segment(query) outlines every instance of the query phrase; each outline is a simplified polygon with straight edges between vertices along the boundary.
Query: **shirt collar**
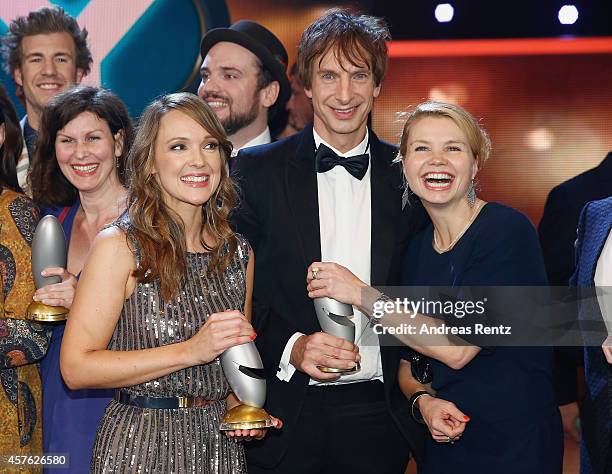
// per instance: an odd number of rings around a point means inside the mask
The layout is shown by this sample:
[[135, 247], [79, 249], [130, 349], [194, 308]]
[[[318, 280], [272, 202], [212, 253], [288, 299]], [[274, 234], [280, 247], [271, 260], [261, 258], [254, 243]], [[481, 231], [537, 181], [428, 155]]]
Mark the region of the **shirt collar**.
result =
[[232, 156], [236, 156], [241, 149], [258, 145], [267, 144], [271, 142], [271, 136], [270, 132], [269, 127], [267, 127], [263, 132], [246, 143], [242, 147], [234, 148], [232, 152]]
[[369, 131], [366, 127], [366, 133], [363, 140], [357, 146], [350, 150], [344, 153], [339, 152], [336, 148], [332, 146], [324, 140], [321, 137], [313, 127], [313, 135], [315, 143], [317, 149], [321, 143], [325, 145], [331, 149], [339, 156], [344, 157], [356, 155], [361, 154], [368, 152]]

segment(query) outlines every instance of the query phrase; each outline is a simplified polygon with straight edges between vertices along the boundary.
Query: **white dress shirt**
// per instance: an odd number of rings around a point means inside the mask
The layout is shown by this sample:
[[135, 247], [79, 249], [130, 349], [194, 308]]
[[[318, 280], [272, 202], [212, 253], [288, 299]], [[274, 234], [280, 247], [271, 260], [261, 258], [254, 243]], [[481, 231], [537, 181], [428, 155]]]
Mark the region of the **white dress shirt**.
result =
[[[371, 164], [362, 180], [358, 180], [348, 173], [344, 167], [338, 166], [324, 173], [317, 173], [317, 183], [322, 262], [334, 262], [346, 267], [364, 282], [370, 285], [371, 261]], [[378, 339], [368, 326], [368, 318], [353, 307], [356, 330], [356, 340], [361, 356], [361, 369], [357, 372], [343, 375], [336, 382], [321, 382], [311, 379], [310, 385], [322, 385], [352, 383], [373, 380], [383, 380]], [[289, 361], [294, 342], [303, 334], [295, 333], [287, 343], [280, 361], [277, 377], [284, 381], [289, 381], [296, 369]], [[364, 140], [349, 152], [342, 153], [324, 141], [313, 128], [314, 141], [317, 148], [322, 142], [340, 156], [352, 156], [358, 154], [369, 153], [369, 135], [367, 131]], [[312, 318], [317, 318], [313, 310]]]
[[238, 148], [233, 148], [231, 155], [231, 157], [235, 157], [241, 149], [242, 149], [258, 145], [266, 144], [271, 143], [271, 134], [268, 126], [263, 132], [246, 143], [242, 146]]
[[598, 287], [597, 292], [598, 301], [605, 324], [607, 329], [608, 335], [612, 335], [612, 232], [610, 232], [607, 238], [599, 258], [597, 262], [594, 280], [596, 287]]

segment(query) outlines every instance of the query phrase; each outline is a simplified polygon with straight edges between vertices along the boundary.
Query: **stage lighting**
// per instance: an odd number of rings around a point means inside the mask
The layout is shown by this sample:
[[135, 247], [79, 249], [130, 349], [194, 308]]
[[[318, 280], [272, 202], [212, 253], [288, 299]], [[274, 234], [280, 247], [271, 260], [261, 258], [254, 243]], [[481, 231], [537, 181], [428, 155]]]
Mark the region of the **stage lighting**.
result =
[[443, 23], [449, 22], [453, 19], [454, 13], [454, 9], [452, 5], [448, 3], [444, 3], [442, 4], [438, 4], [435, 9], [434, 13], [435, 17], [438, 22]]
[[532, 150], [537, 151], [546, 151], [550, 150], [553, 146], [555, 142], [555, 135], [549, 128], [543, 127], [539, 127], [529, 131], [525, 137], [525, 142]]
[[578, 9], [573, 5], [563, 5], [560, 9], [558, 13], [558, 18], [560, 23], [565, 25], [569, 25], [573, 24], [577, 21], [579, 14]]

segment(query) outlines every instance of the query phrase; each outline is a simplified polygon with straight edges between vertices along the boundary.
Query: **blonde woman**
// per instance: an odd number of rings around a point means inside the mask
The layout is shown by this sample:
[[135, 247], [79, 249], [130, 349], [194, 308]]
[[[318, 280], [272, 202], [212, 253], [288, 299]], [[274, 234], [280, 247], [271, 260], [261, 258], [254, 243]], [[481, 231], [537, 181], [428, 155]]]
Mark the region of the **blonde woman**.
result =
[[[400, 340], [429, 359], [433, 374], [431, 388], [424, 388], [413, 379], [409, 362], [404, 361], [399, 368], [399, 383], [406, 396], [410, 397], [413, 414], [420, 415], [430, 431], [421, 472], [428, 474], [457, 473], [560, 474], [562, 466], [563, 435], [552, 383], [552, 352], [547, 348], [525, 347], [479, 347], [475, 345], [453, 345], [453, 338], [443, 338], [434, 345], [424, 343], [423, 337], [406, 335]], [[409, 242], [402, 260], [403, 284], [413, 286], [526, 286], [546, 284], [546, 275], [539, 245], [534, 228], [524, 215], [502, 204], [485, 202], [477, 197], [474, 184], [477, 174], [487, 160], [491, 144], [486, 133], [469, 113], [460, 107], [446, 103], [428, 102], [419, 105], [409, 113], [403, 130], [399, 153], [409, 189], [421, 201], [431, 220], [430, 224]], [[314, 262], [308, 270], [309, 297], [328, 296], [355, 305], [372, 315], [372, 299], [380, 296], [344, 268], [332, 263]], [[312, 278], [312, 270], [316, 268], [316, 278]], [[407, 351], [406, 360], [413, 356]]]

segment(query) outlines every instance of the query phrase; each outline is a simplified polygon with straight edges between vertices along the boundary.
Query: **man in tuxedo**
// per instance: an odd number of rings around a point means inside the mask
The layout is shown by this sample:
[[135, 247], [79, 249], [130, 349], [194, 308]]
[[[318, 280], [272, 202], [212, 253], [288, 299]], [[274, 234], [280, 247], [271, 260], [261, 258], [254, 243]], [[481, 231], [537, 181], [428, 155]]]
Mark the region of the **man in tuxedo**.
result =
[[270, 143], [272, 137], [269, 125], [278, 114], [284, 113], [284, 107], [291, 93], [291, 88], [286, 72], [288, 58], [286, 50], [278, 38], [270, 31], [258, 23], [248, 20], [242, 20], [226, 28], [217, 28], [209, 31], [203, 38], [201, 44], [201, 53], [203, 60], [201, 68], [201, 82], [197, 94], [207, 102], [220, 120], [234, 147], [233, 155], [243, 148], [256, 145]]
[[[285, 421], [283, 428], [248, 446], [249, 473], [403, 473], [411, 450], [417, 459], [420, 455], [423, 431], [409, 416], [410, 407], [397, 386], [399, 347], [386, 347], [374, 336], [367, 345], [360, 337], [357, 345], [321, 332], [312, 301], [306, 294], [306, 271], [313, 261], [335, 261], [347, 267], [364, 281], [376, 285], [396, 283], [400, 247], [406, 215], [402, 210], [402, 168], [393, 162], [398, 149], [379, 140], [366, 124], [386, 71], [388, 30], [380, 18], [354, 15], [342, 10], [331, 10], [306, 28], [300, 43], [297, 60], [299, 75], [314, 108], [313, 125], [282, 141], [240, 151], [233, 174], [241, 190], [241, 203], [234, 218], [236, 230], [248, 238], [255, 252], [254, 325], [259, 335], [256, 341], [264, 362], [268, 389], [266, 410]], [[360, 368], [343, 376], [322, 372], [318, 365], [342, 369], [356, 368]], [[360, 335], [368, 323], [364, 315], [355, 311], [356, 334]]]

